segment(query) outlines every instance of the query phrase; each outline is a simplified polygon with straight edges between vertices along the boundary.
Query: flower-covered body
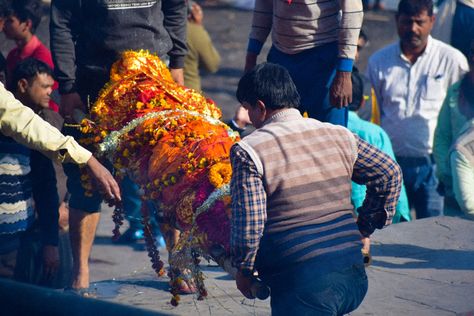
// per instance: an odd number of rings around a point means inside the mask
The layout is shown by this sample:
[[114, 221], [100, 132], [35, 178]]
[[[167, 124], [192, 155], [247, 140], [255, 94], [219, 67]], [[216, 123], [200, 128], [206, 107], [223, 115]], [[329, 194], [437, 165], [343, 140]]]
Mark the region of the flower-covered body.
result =
[[107, 156], [119, 174], [128, 174], [143, 189], [143, 199], [155, 202], [163, 211], [170, 224], [187, 233], [178, 243], [176, 252], [188, 247], [204, 254], [213, 244], [219, 244], [228, 250], [230, 237], [230, 208], [229, 186], [231, 171], [229, 156], [231, 146], [238, 140], [238, 136], [227, 126], [219, 121], [222, 113], [213, 102], [195, 91], [176, 84], [165, 65], [155, 56], [144, 52], [129, 52], [124, 53], [121, 59], [114, 64], [111, 71], [111, 81], [105, 86], [91, 110], [90, 120], [83, 120], [82, 131], [91, 135], [86, 142], [95, 146], [97, 150]]

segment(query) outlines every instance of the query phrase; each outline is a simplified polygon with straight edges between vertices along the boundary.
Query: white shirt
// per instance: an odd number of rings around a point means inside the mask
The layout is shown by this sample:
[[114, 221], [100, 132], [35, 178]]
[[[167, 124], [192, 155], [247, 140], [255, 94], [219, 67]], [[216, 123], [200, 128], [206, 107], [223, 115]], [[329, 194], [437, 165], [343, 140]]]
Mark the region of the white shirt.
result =
[[431, 154], [435, 128], [437, 123], [438, 115], [449, 86], [458, 81], [469, 69], [468, 63], [464, 55], [456, 49], [430, 36], [424, 53], [412, 64], [403, 54], [398, 41], [385, 47], [373, 54], [369, 60], [367, 74], [373, 86], [381, 112], [381, 125], [390, 136], [395, 154], [404, 157], [421, 157]]
[[474, 8], [474, 0], [457, 0], [461, 3], [463, 3], [463, 4], [472, 8]]

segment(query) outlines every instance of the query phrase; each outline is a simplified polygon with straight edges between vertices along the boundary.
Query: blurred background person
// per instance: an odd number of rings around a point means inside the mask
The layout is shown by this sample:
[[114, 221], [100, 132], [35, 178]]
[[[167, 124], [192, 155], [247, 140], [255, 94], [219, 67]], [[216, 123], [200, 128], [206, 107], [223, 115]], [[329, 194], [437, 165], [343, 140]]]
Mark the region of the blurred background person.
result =
[[[463, 150], [456, 150], [452, 153], [452, 145], [462, 132], [467, 132], [469, 125], [470, 105], [474, 99], [474, 41], [472, 41], [470, 54], [469, 58], [470, 70], [461, 80], [450, 87], [448, 91], [439, 115], [434, 139], [433, 152], [437, 165], [437, 175], [440, 182], [439, 190], [444, 194], [444, 215], [458, 216], [462, 214], [468, 207], [461, 208], [459, 202], [460, 190], [465, 186], [460, 185], [469, 180], [465, 173], [462, 173], [462, 166], [468, 166], [467, 160], [465, 159]], [[456, 155], [455, 164], [452, 159], [453, 155]], [[468, 199], [462, 199], [464, 206]], [[468, 188], [473, 192], [472, 187]]]
[[203, 22], [204, 16], [202, 7], [193, 1], [188, 1], [187, 43], [188, 51], [184, 61], [184, 85], [197, 91], [201, 92], [201, 84], [200, 69], [210, 73], [215, 73], [218, 69], [221, 59], [219, 53], [213, 45], [210, 35], [204, 27]]
[[358, 37], [363, 20], [363, 8], [361, 0], [352, 0], [315, 2], [307, 1], [300, 2], [256, 0], [248, 43], [247, 52], [245, 60], [245, 71], [252, 69], [257, 63], [257, 59], [270, 33], [272, 46], [267, 56], [267, 61], [281, 65], [289, 71], [301, 97], [301, 105], [299, 109], [302, 113], [306, 112], [309, 117], [325, 122], [347, 126], [347, 106], [352, 100], [351, 74], [353, 67]]
[[[1, 254], [0, 274], [4, 277], [14, 277], [19, 280], [36, 284], [50, 285], [56, 274], [59, 267], [58, 236], [58, 217], [59, 200], [57, 192], [55, 173], [52, 161], [38, 151], [31, 150], [2, 134], [0, 138], [0, 234]], [[21, 78], [16, 87], [11, 86], [16, 98], [24, 104], [36, 109], [47, 106], [54, 81], [46, 76], [39, 78], [35, 74], [34, 78]]]
[[[61, 131], [64, 119], [49, 107], [49, 103], [54, 84], [53, 70], [46, 64], [34, 58], [29, 58], [20, 62], [13, 71], [12, 82], [17, 84], [11, 87], [11, 91], [15, 91], [15, 96], [24, 104], [32, 109], [36, 113], [46, 121]], [[59, 235], [60, 267], [58, 275], [48, 284], [56, 288], [63, 288], [68, 285], [72, 269], [72, 258], [69, 240], [69, 229], [68, 220], [69, 212], [67, 204], [67, 199], [66, 176], [60, 162], [53, 162], [56, 179], [56, 184], [59, 200]], [[23, 255], [24, 261], [24, 265], [30, 266], [21, 277], [23, 281], [35, 280], [39, 268], [37, 264], [38, 260], [33, 260], [39, 249], [37, 238], [33, 237], [29, 241], [25, 243], [24, 251], [27, 255]]]
[[[395, 157], [390, 139], [386, 132], [379, 126], [368, 121], [361, 119], [358, 114], [358, 111], [363, 108], [366, 104], [364, 97], [364, 83], [359, 72], [353, 72], [352, 76], [353, 96], [353, 102], [348, 106], [349, 112], [348, 124], [347, 128], [361, 138], [390, 156], [392, 159], [396, 160]], [[396, 207], [396, 211], [392, 221], [392, 223], [397, 223], [403, 221], [410, 221], [411, 219], [410, 210], [405, 187], [402, 183], [400, 197]], [[355, 209], [359, 208], [362, 204], [366, 195], [366, 189], [365, 185], [360, 185], [352, 181], [352, 191], [351, 200]]]
[[470, 44], [474, 37], [474, 0], [442, 0], [437, 12], [437, 17], [432, 33], [434, 37], [447, 43], [458, 49], [468, 58]]
[[468, 121], [460, 131], [460, 134], [452, 148], [449, 158], [453, 187], [454, 197], [459, 207], [458, 212], [454, 215], [462, 215], [474, 220], [474, 41], [471, 46], [470, 61], [471, 70], [463, 79], [460, 85], [459, 93], [459, 109]]
[[396, 21], [399, 40], [383, 48], [372, 55], [369, 60], [367, 73], [375, 92], [381, 115], [381, 125], [390, 137], [397, 160], [403, 171], [403, 177], [410, 205], [416, 212], [416, 218], [422, 218], [441, 215], [443, 210], [443, 200], [437, 190], [438, 181], [435, 175], [436, 165], [433, 156], [433, 140], [439, 112], [449, 87], [460, 79], [469, 70], [467, 60], [460, 51], [430, 36], [434, 21], [432, 0], [401, 0], [398, 6]]
[[[16, 45], [7, 55], [7, 87], [12, 79], [13, 71], [19, 62], [31, 57], [40, 60], [53, 69], [54, 67], [50, 50], [43, 44], [35, 34], [35, 32], [43, 16], [43, 4], [41, 0], [16, 0], [11, 2], [9, 14], [5, 21], [4, 30], [5, 36], [9, 39], [15, 41]], [[50, 98], [49, 107], [58, 113], [59, 108], [57, 104]], [[57, 83], [54, 83], [53, 89], [57, 89]], [[15, 85], [14, 81], [12, 84]]]

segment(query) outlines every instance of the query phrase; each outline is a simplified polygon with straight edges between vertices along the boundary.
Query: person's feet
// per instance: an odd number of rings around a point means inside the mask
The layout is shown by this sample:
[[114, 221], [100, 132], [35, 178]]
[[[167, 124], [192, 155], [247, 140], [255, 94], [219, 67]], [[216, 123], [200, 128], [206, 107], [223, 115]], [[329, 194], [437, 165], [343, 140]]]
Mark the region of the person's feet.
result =
[[76, 273], [74, 273], [72, 283], [70, 288], [76, 290], [89, 288], [89, 272], [88, 267], [85, 267], [81, 269]]
[[96, 289], [86, 288], [81, 288], [77, 289], [70, 287], [64, 289], [64, 293], [69, 294], [71, 294], [83, 297], [90, 298], [97, 298], [97, 293]]

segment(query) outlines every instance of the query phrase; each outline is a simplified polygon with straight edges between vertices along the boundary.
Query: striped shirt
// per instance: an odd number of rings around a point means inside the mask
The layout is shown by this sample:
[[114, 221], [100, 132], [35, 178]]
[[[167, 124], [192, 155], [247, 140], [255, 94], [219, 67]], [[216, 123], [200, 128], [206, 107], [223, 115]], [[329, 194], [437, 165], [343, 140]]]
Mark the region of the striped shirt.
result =
[[33, 225], [37, 213], [39, 226], [41, 230], [41, 241], [47, 245], [58, 245], [58, 209], [59, 201], [56, 188], [56, 180], [52, 161], [38, 151], [32, 151], [10, 138], [0, 134], [0, 253], [5, 253], [14, 250], [18, 245], [17, 240], [21, 233], [29, 229]]
[[[367, 185], [367, 196], [362, 206], [358, 211], [360, 218], [377, 228], [390, 224], [400, 192], [401, 180], [401, 172], [399, 166], [388, 156], [343, 128], [321, 123], [311, 119], [304, 119], [292, 109], [277, 113], [287, 112], [287, 122], [284, 117], [278, 122], [268, 122], [264, 127], [274, 132], [278, 129], [271, 129], [272, 124], [286, 125], [298, 135], [301, 130], [298, 126], [315, 126], [316, 139], [302, 138], [301, 143], [316, 143], [329, 133], [336, 140], [326, 140], [308, 154], [314, 162], [327, 155], [319, 152], [336, 148], [334, 157], [326, 159], [324, 164], [319, 165], [322, 175], [315, 176], [312, 172], [303, 171], [300, 177], [290, 180], [287, 171], [293, 168], [293, 178], [298, 169], [305, 170], [312, 167], [310, 163], [302, 163], [299, 168], [283, 165], [277, 169], [279, 176], [283, 179], [280, 187], [285, 186], [284, 181], [299, 181], [298, 188], [293, 187], [283, 194], [281, 188], [272, 189], [273, 184], [260, 160], [252, 155], [244, 142], [234, 145], [231, 150], [233, 173], [231, 184], [232, 204], [232, 221], [231, 244], [234, 265], [240, 269], [252, 271], [263, 266], [270, 269], [269, 265], [287, 266], [300, 262], [330, 255], [341, 256], [341, 250], [348, 250], [344, 253], [360, 253], [360, 234], [353, 218], [350, 203], [350, 180]], [[287, 136], [281, 136], [273, 133], [284, 153], [293, 152], [293, 159], [299, 159], [305, 153], [299, 153], [297, 148], [286, 151], [284, 142], [289, 143]], [[349, 139], [354, 145], [354, 149], [348, 149], [340, 139]], [[372, 214], [386, 213], [388, 217], [373, 219]], [[277, 164], [281, 162], [278, 152], [270, 160]], [[302, 202], [301, 190], [305, 190], [306, 200]], [[339, 173], [347, 172], [348, 176], [332, 176]], [[328, 181], [318, 182], [318, 178], [328, 178]], [[345, 158], [341, 148], [350, 154]], [[319, 194], [328, 191], [331, 197]], [[343, 162], [350, 162], [352, 166], [346, 166]], [[296, 211], [290, 207], [300, 207]]]
[[345, 60], [354, 60], [358, 38], [363, 19], [362, 1], [358, 0], [268, 0], [256, 0], [249, 40], [248, 51], [258, 54], [271, 31], [272, 35], [272, 44], [279, 50], [287, 54], [294, 54], [329, 43], [339, 42], [339, 58]]

